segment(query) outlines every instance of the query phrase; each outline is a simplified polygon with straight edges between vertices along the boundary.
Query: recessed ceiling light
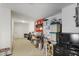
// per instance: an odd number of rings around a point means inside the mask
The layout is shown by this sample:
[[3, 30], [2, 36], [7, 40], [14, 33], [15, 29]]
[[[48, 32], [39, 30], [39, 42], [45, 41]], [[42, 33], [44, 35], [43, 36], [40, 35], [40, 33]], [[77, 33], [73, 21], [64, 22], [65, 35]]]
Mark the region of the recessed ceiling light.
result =
[[25, 21], [23, 20], [20, 22], [25, 23]]

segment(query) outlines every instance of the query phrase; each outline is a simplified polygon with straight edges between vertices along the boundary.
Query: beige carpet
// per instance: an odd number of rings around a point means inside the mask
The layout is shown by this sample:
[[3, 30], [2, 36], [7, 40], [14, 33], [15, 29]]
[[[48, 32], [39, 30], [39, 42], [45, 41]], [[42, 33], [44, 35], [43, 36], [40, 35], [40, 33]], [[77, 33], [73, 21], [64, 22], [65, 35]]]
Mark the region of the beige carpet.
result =
[[14, 42], [13, 55], [14, 56], [43, 56], [43, 52], [37, 48], [35, 48], [35, 47], [29, 40], [25, 39], [15, 39]]

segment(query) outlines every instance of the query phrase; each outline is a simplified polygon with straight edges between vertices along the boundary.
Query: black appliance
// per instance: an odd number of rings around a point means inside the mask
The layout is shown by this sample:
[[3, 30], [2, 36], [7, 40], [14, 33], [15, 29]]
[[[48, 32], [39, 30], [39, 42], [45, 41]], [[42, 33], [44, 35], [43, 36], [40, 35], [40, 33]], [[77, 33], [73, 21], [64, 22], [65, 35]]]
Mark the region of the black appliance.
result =
[[25, 33], [24, 36], [24, 38], [28, 38], [28, 34]]
[[76, 56], [74, 55], [79, 56], [79, 33], [60, 33], [59, 36], [59, 40], [58, 40], [56, 45], [54, 45], [54, 56]]

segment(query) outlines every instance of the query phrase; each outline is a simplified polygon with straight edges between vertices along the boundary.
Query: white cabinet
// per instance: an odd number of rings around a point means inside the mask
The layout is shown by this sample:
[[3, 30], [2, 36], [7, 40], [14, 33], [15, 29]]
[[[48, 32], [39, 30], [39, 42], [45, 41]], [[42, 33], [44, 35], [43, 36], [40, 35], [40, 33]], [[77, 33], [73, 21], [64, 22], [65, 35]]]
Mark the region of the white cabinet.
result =
[[76, 27], [75, 18], [72, 16], [75, 16], [75, 8], [77, 5], [75, 2], [74, 4], [67, 6], [66, 7], [62, 9], [62, 32], [69, 33], [79, 33], [79, 27]]

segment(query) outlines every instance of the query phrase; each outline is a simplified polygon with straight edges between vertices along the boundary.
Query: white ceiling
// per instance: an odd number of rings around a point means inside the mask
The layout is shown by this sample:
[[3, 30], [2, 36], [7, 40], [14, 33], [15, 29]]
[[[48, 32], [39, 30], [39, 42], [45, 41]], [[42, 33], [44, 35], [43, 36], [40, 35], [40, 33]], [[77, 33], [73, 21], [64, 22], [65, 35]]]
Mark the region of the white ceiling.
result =
[[25, 16], [23, 17], [28, 19], [31, 18], [36, 19], [44, 17], [46, 18], [55, 14], [59, 12], [61, 12], [62, 8], [72, 3], [6, 3], [4, 4], [0, 4], [0, 5], [5, 7], [13, 9], [12, 10], [12, 12], [14, 15]]

